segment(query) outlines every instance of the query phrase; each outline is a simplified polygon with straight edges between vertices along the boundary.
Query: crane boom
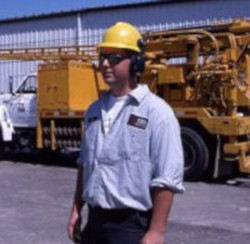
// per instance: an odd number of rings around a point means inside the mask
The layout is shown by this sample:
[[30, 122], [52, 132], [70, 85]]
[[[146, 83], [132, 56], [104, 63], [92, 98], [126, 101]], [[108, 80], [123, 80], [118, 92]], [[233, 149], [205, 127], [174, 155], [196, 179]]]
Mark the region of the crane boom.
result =
[[24, 48], [4, 49], [0, 49], [0, 59], [5, 60], [42, 60], [46, 61], [55, 60], [78, 60], [87, 61], [92, 60], [97, 58], [96, 50], [96, 46], [92, 45], [83, 45], [79, 46], [71, 46], [53, 47], [49, 47], [37, 48], [39, 47], [31, 48]]

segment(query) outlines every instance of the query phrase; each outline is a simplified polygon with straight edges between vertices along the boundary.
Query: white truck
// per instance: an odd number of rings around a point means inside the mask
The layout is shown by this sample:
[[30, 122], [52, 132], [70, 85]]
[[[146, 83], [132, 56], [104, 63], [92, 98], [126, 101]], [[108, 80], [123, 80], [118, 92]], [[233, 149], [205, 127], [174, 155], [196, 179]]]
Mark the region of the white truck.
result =
[[27, 147], [31, 148], [35, 146], [35, 137], [37, 118], [37, 96], [36, 92], [37, 88], [37, 77], [36, 73], [32, 73], [23, 79], [20, 86], [16, 90], [6, 94], [0, 94], [0, 139], [2, 146], [2, 151], [4, 147], [3, 145], [7, 145], [20, 148]]
[[[40, 132], [38, 124], [38, 106], [37, 99], [38, 95], [37, 90], [37, 73], [33, 73], [24, 78], [20, 85], [14, 92], [12, 91], [8, 94], [0, 94], [0, 143], [3, 149], [5, 145], [10, 145], [16, 147], [22, 147], [37, 148], [37, 133]], [[87, 62], [91, 64], [90, 61], [94, 58], [96, 61], [95, 46], [88, 45], [86, 46], [74, 46], [56, 47], [34, 48], [0, 49], [0, 60], [22, 60], [27, 61], [38, 60], [45, 64], [52, 64], [64, 63], [70, 60], [74, 60]], [[43, 100], [47, 100], [46, 94]], [[93, 70], [91, 67], [87, 70]], [[81, 120], [83, 116], [81, 112]], [[42, 149], [42, 145], [38, 148]]]

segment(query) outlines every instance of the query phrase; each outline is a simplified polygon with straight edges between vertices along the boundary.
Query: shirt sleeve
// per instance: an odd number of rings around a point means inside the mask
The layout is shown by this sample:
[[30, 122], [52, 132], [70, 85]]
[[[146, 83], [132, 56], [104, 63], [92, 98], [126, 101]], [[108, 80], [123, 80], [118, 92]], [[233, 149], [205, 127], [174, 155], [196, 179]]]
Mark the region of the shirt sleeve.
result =
[[82, 138], [80, 146], [80, 149], [78, 157], [76, 161], [76, 164], [80, 166], [83, 166], [84, 159], [83, 156], [83, 147], [84, 139]]
[[163, 118], [159, 120], [153, 120], [158, 122], [155, 122], [153, 126], [150, 143], [150, 155], [153, 166], [153, 177], [150, 185], [152, 188], [157, 187], [169, 189], [172, 193], [181, 193], [185, 191], [183, 184], [183, 178], [184, 164], [183, 151], [180, 133], [180, 127], [178, 122], [176, 118], [172, 112]]
[[[83, 166], [84, 162], [84, 154], [83, 156], [84, 152], [83, 154], [84, 150], [84, 145], [85, 141], [84, 137], [85, 139], [85, 134], [83, 131], [84, 135], [83, 133], [80, 145], [80, 149], [78, 157], [76, 161], [76, 164], [80, 166]], [[86, 115], [84, 119], [84, 128], [85, 126], [84, 131], [85, 131], [87, 124], [88, 117], [86, 112]]]

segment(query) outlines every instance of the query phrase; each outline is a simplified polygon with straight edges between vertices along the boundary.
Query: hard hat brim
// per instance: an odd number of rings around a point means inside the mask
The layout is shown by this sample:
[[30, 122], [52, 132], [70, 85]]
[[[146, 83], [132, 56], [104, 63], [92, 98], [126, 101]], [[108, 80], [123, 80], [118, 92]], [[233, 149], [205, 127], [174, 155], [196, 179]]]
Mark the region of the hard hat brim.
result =
[[101, 48], [111, 48], [124, 49], [133, 51], [138, 52], [140, 52], [139, 46], [138, 48], [132, 46], [119, 43], [109, 42], [104, 42], [106, 43], [102, 43], [97, 46], [97, 50], [100, 51]]

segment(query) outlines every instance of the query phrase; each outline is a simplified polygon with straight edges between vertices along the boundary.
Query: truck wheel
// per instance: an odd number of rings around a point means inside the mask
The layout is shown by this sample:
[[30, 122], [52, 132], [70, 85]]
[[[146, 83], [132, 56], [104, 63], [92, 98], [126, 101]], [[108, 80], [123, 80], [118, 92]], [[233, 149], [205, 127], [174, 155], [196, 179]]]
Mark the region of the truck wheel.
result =
[[204, 141], [200, 135], [192, 129], [187, 127], [182, 127], [181, 130], [181, 134], [184, 152], [184, 159], [185, 163], [184, 172], [184, 179], [190, 181], [195, 181], [199, 180], [206, 170], [208, 166], [209, 162], [209, 152], [207, 147]]
[[5, 147], [5, 145], [2, 138], [2, 131], [0, 127], [0, 159], [2, 159], [4, 155]]

